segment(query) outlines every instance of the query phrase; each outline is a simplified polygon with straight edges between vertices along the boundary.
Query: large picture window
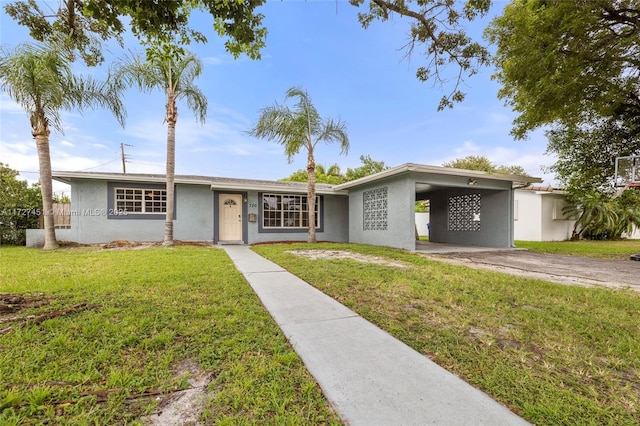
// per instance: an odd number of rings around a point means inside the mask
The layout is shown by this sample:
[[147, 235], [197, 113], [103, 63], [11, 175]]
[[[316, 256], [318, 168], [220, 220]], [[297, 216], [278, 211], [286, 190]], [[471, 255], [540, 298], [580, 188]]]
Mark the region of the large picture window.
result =
[[114, 197], [116, 211], [121, 212], [145, 214], [149, 214], [166, 213], [166, 189], [126, 188], [120, 188], [116, 187]]
[[[276, 194], [262, 194], [262, 227], [265, 229], [285, 229], [308, 228], [309, 224], [309, 210], [306, 196], [302, 195]], [[315, 224], [317, 229], [321, 227], [320, 220], [321, 219], [319, 197], [315, 198]]]

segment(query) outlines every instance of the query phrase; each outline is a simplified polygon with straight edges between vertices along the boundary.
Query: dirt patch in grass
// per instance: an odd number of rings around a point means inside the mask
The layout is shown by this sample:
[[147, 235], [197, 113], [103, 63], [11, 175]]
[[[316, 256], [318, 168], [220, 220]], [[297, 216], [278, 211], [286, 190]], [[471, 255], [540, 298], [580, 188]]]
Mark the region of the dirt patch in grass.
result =
[[303, 256], [312, 259], [349, 259], [364, 263], [369, 263], [401, 268], [405, 268], [409, 265], [400, 262], [394, 261], [381, 257], [374, 256], [339, 250], [291, 250], [286, 252], [299, 256]]
[[[98, 245], [104, 250], [137, 250], [144, 249], [152, 247], [157, 247], [162, 246], [162, 242], [146, 242], [122, 240], [117, 240], [104, 244]], [[188, 241], [174, 240], [174, 246], [213, 246], [210, 242], [202, 241]]]
[[31, 295], [4, 293], [0, 293], [0, 323], [7, 322], [7, 317], [11, 317], [20, 311], [29, 308], [36, 308], [50, 303], [51, 298], [45, 297], [43, 293], [38, 293]]
[[163, 426], [200, 425], [199, 417], [204, 408], [204, 399], [207, 395], [207, 385], [212, 379], [211, 374], [204, 372], [197, 363], [188, 360], [181, 362], [174, 367], [174, 373], [177, 378], [185, 377], [190, 386], [189, 388], [163, 396], [157, 397], [158, 405], [152, 414], [143, 417], [141, 420], [145, 425]]
[[[20, 327], [29, 324], [39, 324], [49, 319], [72, 314], [89, 309], [100, 307], [96, 305], [89, 305], [85, 302], [42, 313], [26, 315], [20, 311], [33, 308], [40, 308], [44, 306], [48, 306], [53, 297], [45, 297], [43, 293], [35, 295], [25, 295], [5, 293], [0, 293], [0, 335], [12, 332], [16, 327]], [[41, 312], [40, 310], [32, 312]]]

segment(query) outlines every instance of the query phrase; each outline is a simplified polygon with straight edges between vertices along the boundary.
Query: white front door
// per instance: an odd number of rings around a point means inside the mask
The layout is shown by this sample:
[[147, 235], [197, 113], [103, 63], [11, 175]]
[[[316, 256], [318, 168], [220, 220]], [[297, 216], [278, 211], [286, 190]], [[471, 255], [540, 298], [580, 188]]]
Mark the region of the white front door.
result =
[[224, 241], [243, 241], [242, 228], [242, 194], [219, 194], [219, 240]]

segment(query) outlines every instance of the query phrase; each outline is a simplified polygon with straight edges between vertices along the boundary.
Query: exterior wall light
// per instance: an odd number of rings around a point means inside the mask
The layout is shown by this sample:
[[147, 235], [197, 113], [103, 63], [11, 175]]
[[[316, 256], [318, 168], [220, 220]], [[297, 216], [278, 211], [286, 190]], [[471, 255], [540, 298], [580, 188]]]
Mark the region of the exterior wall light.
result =
[[475, 185], [477, 184], [477, 180], [473, 178], [470, 178], [468, 181], [468, 185]]

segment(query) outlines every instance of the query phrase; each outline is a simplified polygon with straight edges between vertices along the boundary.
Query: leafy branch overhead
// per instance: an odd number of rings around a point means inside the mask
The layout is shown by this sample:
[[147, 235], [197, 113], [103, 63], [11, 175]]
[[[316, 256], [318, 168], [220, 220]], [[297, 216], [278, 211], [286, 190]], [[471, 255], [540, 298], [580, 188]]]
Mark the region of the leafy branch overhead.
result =
[[61, 0], [56, 10], [51, 3], [43, 3], [36, 0], [17, 0], [4, 6], [6, 13], [19, 23], [29, 29], [31, 37], [39, 41], [57, 41], [64, 44], [67, 52], [73, 56], [78, 52], [86, 64], [91, 66], [101, 64], [104, 60], [101, 43], [114, 38], [122, 47], [123, 41], [122, 36], [126, 29], [123, 22], [128, 22], [132, 32], [145, 44], [156, 42], [170, 42], [177, 40], [180, 44], [187, 45], [193, 42], [207, 42], [206, 34], [189, 27], [189, 19], [193, 10], [201, 10], [209, 12], [213, 19], [212, 28], [219, 35], [227, 38], [225, 44], [226, 50], [236, 57], [245, 52], [252, 59], [260, 59], [260, 49], [264, 47], [267, 30], [262, 24], [263, 15], [255, 12], [255, 8], [263, 4], [265, 0], [237, 1], [197, 0], [148, 1], [130, 0]]
[[[463, 101], [465, 96], [461, 88], [466, 78], [477, 74], [482, 67], [490, 64], [490, 54], [486, 47], [471, 39], [463, 28], [463, 24], [487, 13], [491, 5], [491, 0], [470, 0], [464, 3], [446, 0], [377, 0], [370, 0], [369, 10], [358, 14], [361, 25], [366, 29], [375, 20], [388, 21], [394, 13], [411, 20], [408, 42], [404, 47], [406, 53], [406, 57], [410, 57], [416, 50], [427, 59], [426, 63], [417, 69], [416, 75], [419, 80], [433, 82], [434, 86], [442, 86], [452, 83], [453, 89], [442, 97], [438, 109], [451, 108], [454, 103]], [[444, 68], [448, 65], [454, 65], [457, 71], [451, 80]], [[349, 0], [352, 5], [359, 7], [364, 4], [364, 0]]]
[[486, 32], [488, 39], [498, 47], [494, 60], [498, 70], [494, 77], [503, 85], [498, 95], [518, 113], [512, 133], [521, 139], [530, 131], [540, 126], [558, 124], [569, 126], [596, 124], [598, 120], [621, 116], [640, 116], [640, 10], [637, 0], [599, 0], [583, 1], [577, 0], [553, 2], [553, 7], [543, 0], [525, 1], [517, 0], [506, 6], [503, 15], [493, 20]]

